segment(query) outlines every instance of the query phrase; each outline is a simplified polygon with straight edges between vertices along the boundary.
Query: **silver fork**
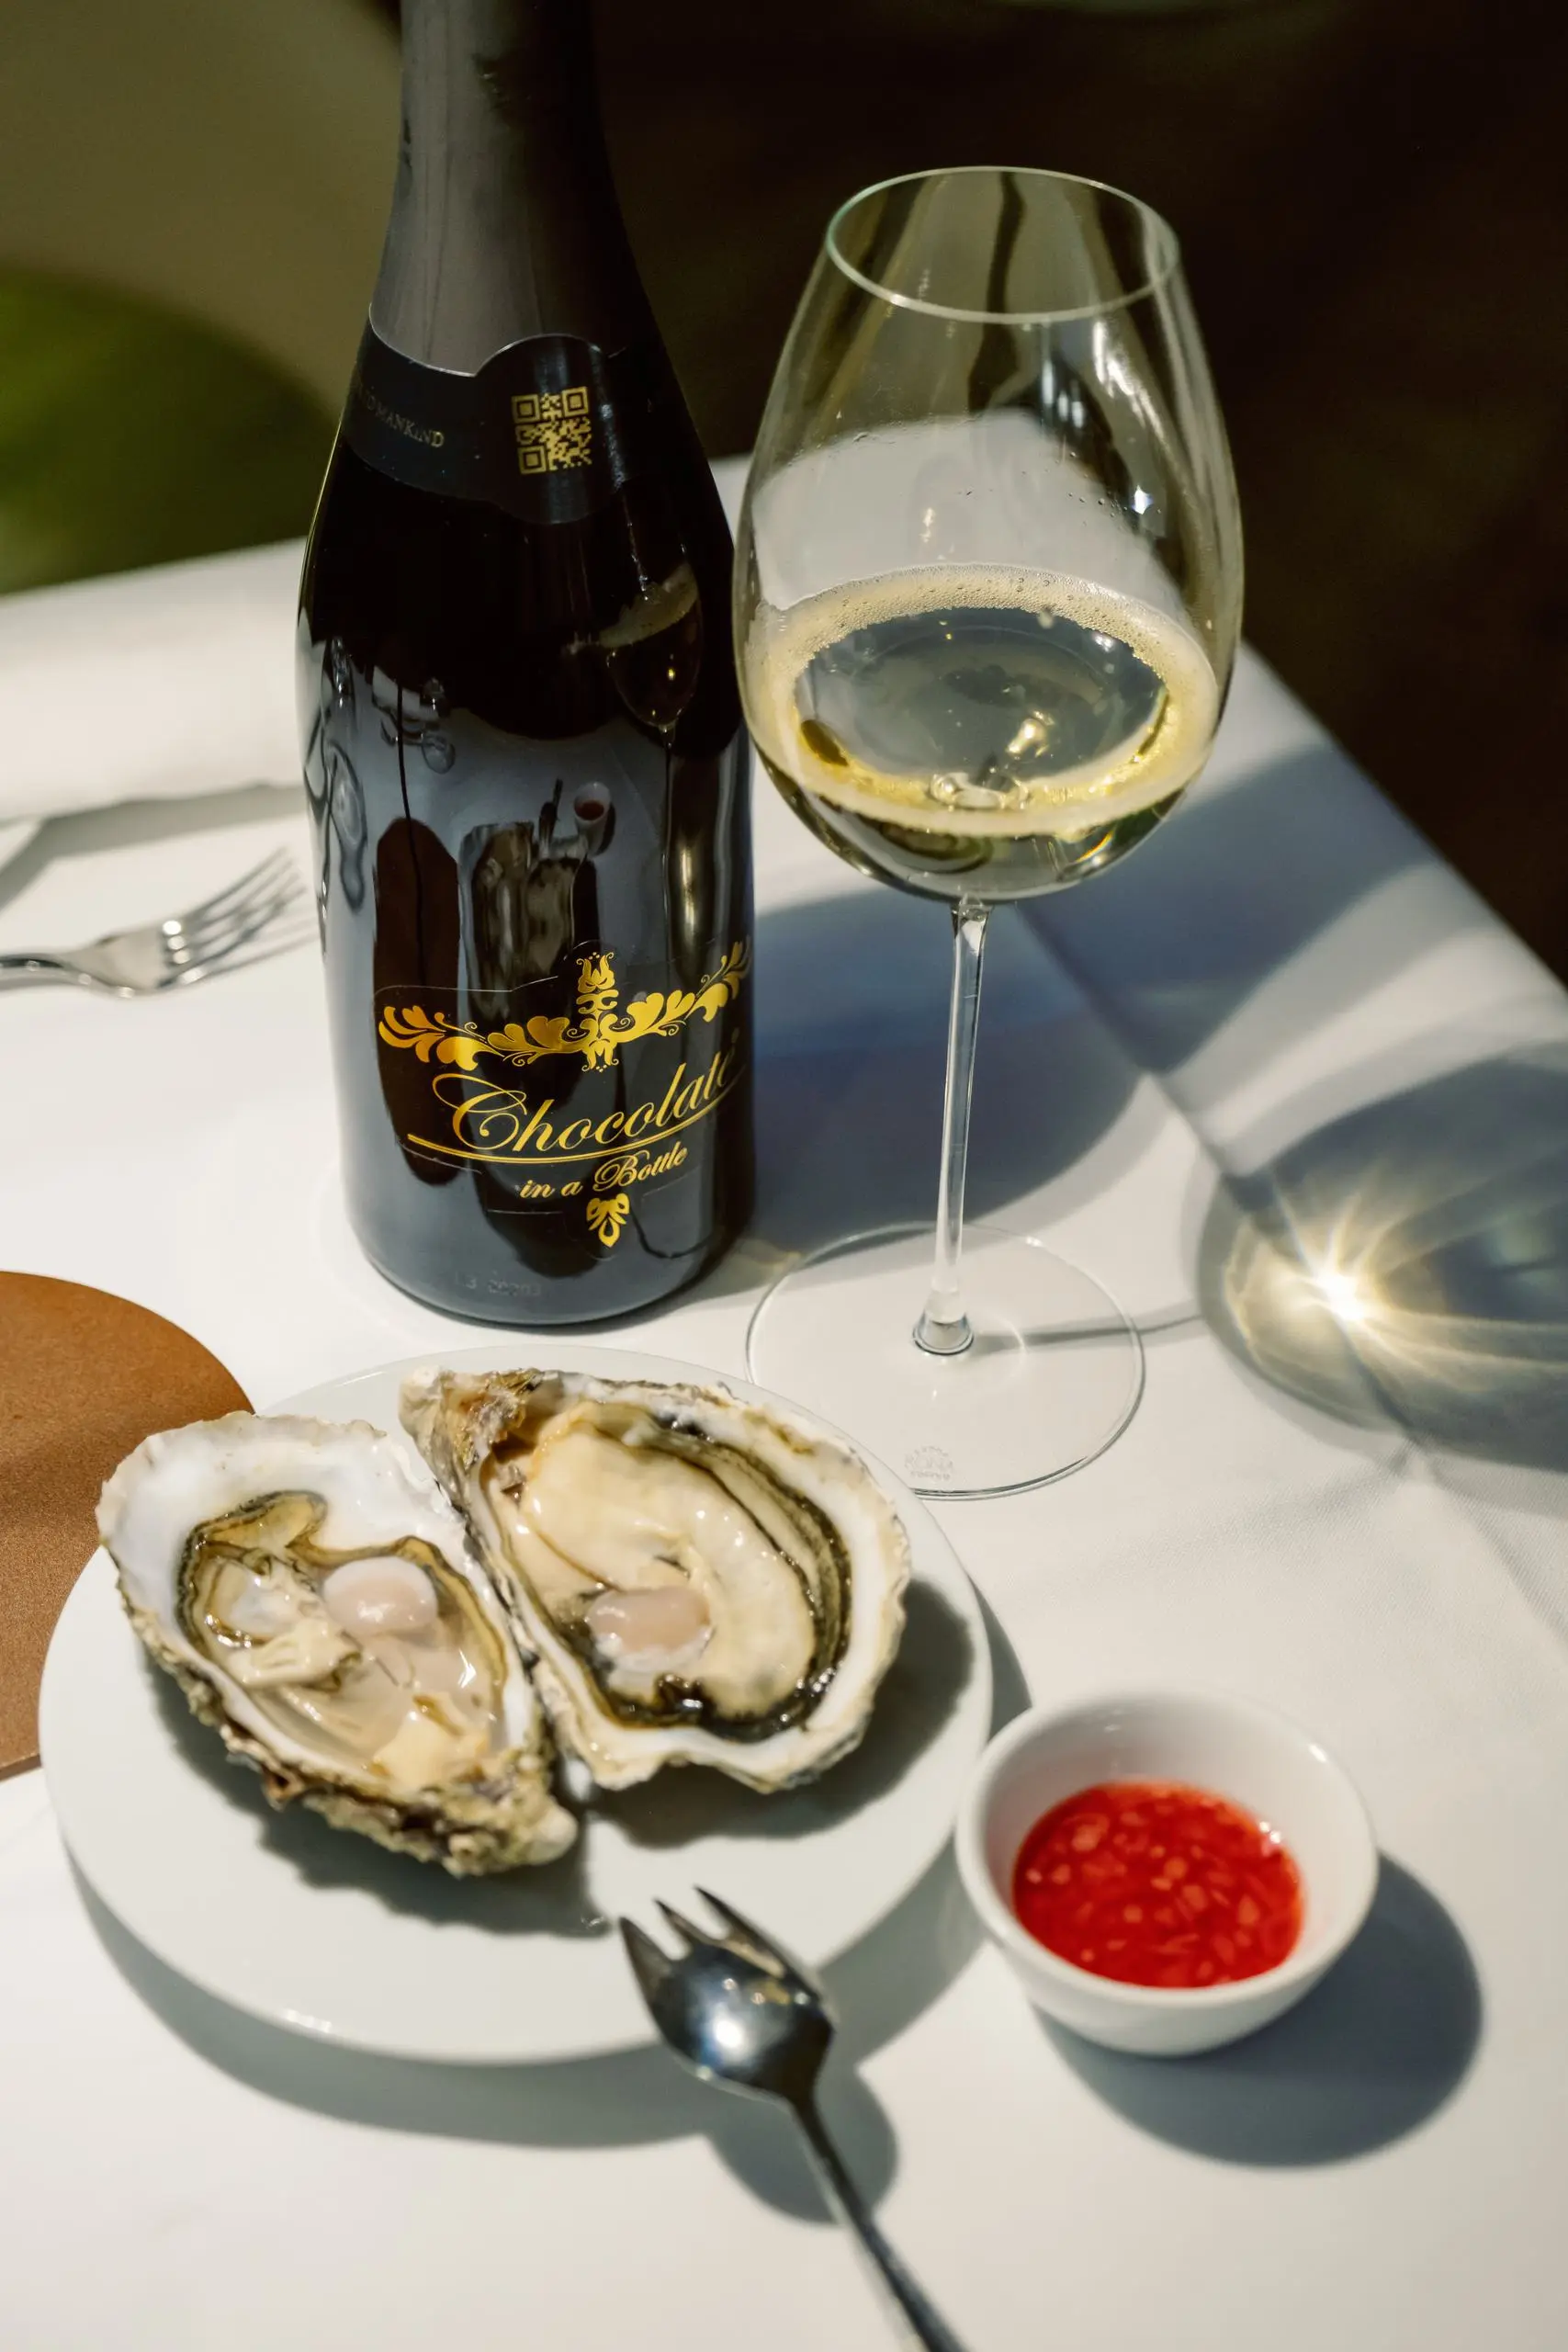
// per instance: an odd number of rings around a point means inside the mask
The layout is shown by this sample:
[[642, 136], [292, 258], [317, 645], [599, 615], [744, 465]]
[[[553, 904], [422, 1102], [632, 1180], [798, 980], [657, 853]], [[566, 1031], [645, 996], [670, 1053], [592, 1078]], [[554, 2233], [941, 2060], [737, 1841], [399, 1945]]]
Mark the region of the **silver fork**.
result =
[[115, 933], [71, 949], [0, 952], [0, 989], [36, 984], [73, 983], [129, 999], [195, 983], [301, 944], [315, 934], [314, 920], [306, 916], [309, 890], [291, 856], [280, 849], [221, 890], [181, 914]]
[[619, 1922], [627, 1954], [652, 2019], [668, 2046], [704, 2079], [739, 2092], [773, 2098], [790, 2106], [803, 2132], [830, 2208], [858, 2236], [893, 2301], [907, 2332], [929, 2352], [961, 2352], [961, 2347], [880, 2232], [826, 2132], [817, 2108], [814, 2089], [834, 2030], [835, 2020], [819, 1980], [713, 1894], [697, 1890], [724, 1929], [705, 1931], [662, 1901], [657, 1905], [685, 1948], [674, 1958], [630, 1918]]

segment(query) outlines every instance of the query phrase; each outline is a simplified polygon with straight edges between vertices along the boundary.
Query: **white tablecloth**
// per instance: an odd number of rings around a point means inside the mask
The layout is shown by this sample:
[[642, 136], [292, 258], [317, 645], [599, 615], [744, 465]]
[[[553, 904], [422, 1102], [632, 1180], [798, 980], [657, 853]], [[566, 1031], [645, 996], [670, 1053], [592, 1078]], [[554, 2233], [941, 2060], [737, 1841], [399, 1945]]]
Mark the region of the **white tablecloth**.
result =
[[[1102, 1277], [1145, 1328], [1148, 1386], [1130, 1430], [1091, 1468], [1046, 1491], [939, 1512], [997, 1618], [1004, 1704], [1149, 1680], [1228, 1684], [1289, 1709], [1334, 1744], [1363, 1789], [1389, 1861], [1371, 1925], [1316, 1997], [1271, 2032], [1206, 2061], [1115, 2061], [1051, 2036], [972, 1933], [947, 1864], [837, 1974], [850, 2029], [826, 2103], [891, 2233], [973, 2352], [1041, 2346], [1535, 2347], [1568, 2342], [1559, 2208], [1568, 2167], [1568, 1875], [1562, 1872], [1568, 1730], [1561, 1526], [1568, 1452], [1562, 1284], [1568, 1007], [1555, 984], [1427, 851], [1258, 662], [1244, 660], [1217, 758], [1190, 807], [1120, 872], [996, 929], [981, 1048], [973, 1206], [1032, 1225]], [[890, 2339], [845, 2242], [827, 2225], [782, 2120], [687, 2082], [662, 2052], [553, 2070], [420, 2069], [332, 2053], [242, 2019], [170, 1977], [83, 1898], [35, 1773], [0, 1786], [0, 2338], [10, 2352], [309, 2352], [544, 2342], [586, 2352], [876, 2347]], [[1, 999], [0, 1259], [127, 1294], [187, 1327], [263, 1401], [367, 1363], [474, 1336], [389, 1290], [361, 1261], [340, 1209], [319, 969], [305, 952], [167, 1001], [121, 1005], [61, 990]], [[761, 1201], [752, 1236], [699, 1292], [635, 1329], [636, 1342], [739, 1372], [754, 1284], [785, 1250], [878, 1217], [928, 1213], [933, 1186], [947, 940], [938, 911], [859, 884], [764, 793], [758, 803]], [[0, 874], [0, 944], [71, 938], [186, 902], [306, 828], [297, 793], [264, 791], [55, 820]], [[1261, 1229], [1314, 1251], [1354, 1343], [1337, 1351], [1322, 1309], [1253, 1245]], [[137, 586], [152, 612], [179, 582], [149, 572]]]

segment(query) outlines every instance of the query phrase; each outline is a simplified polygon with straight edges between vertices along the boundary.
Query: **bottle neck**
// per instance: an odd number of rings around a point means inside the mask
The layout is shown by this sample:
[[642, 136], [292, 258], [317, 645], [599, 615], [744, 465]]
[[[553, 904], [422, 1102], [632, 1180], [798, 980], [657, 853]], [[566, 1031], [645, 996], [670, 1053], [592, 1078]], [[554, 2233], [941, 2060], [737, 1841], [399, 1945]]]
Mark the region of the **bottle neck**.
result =
[[612, 352], [653, 332], [615, 196], [597, 104], [589, 0], [403, 0], [402, 141], [392, 210], [369, 317], [378, 337], [404, 356], [434, 368], [473, 375], [498, 351], [532, 334], [571, 334]]

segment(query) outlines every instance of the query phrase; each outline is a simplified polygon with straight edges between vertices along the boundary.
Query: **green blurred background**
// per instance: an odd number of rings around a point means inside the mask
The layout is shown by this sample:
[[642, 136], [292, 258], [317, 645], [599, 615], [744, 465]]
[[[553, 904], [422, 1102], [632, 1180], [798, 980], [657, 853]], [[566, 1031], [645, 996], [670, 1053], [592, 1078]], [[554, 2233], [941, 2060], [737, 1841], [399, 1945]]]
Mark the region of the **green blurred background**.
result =
[[[1073, 168], [1135, 189], [1178, 225], [1233, 434], [1247, 531], [1249, 635], [1393, 796], [1560, 972], [1568, 973], [1568, 820], [1559, 715], [1568, 643], [1568, 306], [1561, 283], [1568, 236], [1568, 10], [1550, 0], [1239, 0], [1232, 6], [1051, 5], [981, 0], [597, 0], [605, 113], [631, 231], [676, 362], [713, 454], [749, 446], [781, 337], [829, 211], [858, 185], [935, 162], [1002, 161]], [[296, 535], [305, 527], [372, 278], [396, 140], [396, 9], [367, 0], [9, 0], [0, 21], [0, 589]]]
[[113, 290], [48, 276], [14, 272], [0, 275], [0, 593], [286, 537], [303, 529], [332, 441], [332, 421], [323, 405], [279, 368], [187, 317]]

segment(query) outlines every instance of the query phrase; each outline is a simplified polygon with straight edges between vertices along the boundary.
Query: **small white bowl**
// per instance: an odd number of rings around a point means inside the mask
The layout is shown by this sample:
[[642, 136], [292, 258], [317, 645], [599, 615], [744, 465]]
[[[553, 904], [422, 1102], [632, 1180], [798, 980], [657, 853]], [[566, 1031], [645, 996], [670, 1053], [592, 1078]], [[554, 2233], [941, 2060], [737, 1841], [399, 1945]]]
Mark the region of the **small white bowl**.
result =
[[[985, 1749], [966, 1791], [954, 1829], [957, 1860], [968, 1898], [1034, 2005], [1082, 2036], [1111, 2048], [1166, 2057], [1214, 2048], [1258, 2030], [1302, 1999], [1346, 1948], [1365, 1920], [1378, 1882], [1378, 1852], [1365, 1809], [1344, 1770], [1305, 1730], [1261, 1705], [1215, 1693], [1146, 1692], [1111, 1696], [1064, 1710], [1032, 1710], [1008, 1725]], [[1139, 1986], [1100, 1977], [1055, 1955], [1021, 1925], [1010, 1899], [1017, 1857], [1028, 1830], [1050, 1808], [1087, 1786], [1130, 1779], [1187, 1783], [1225, 1797], [1277, 1830], [1300, 1870], [1304, 1915], [1297, 1945], [1280, 1964], [1249, 1979], [1187, 1990]]]

